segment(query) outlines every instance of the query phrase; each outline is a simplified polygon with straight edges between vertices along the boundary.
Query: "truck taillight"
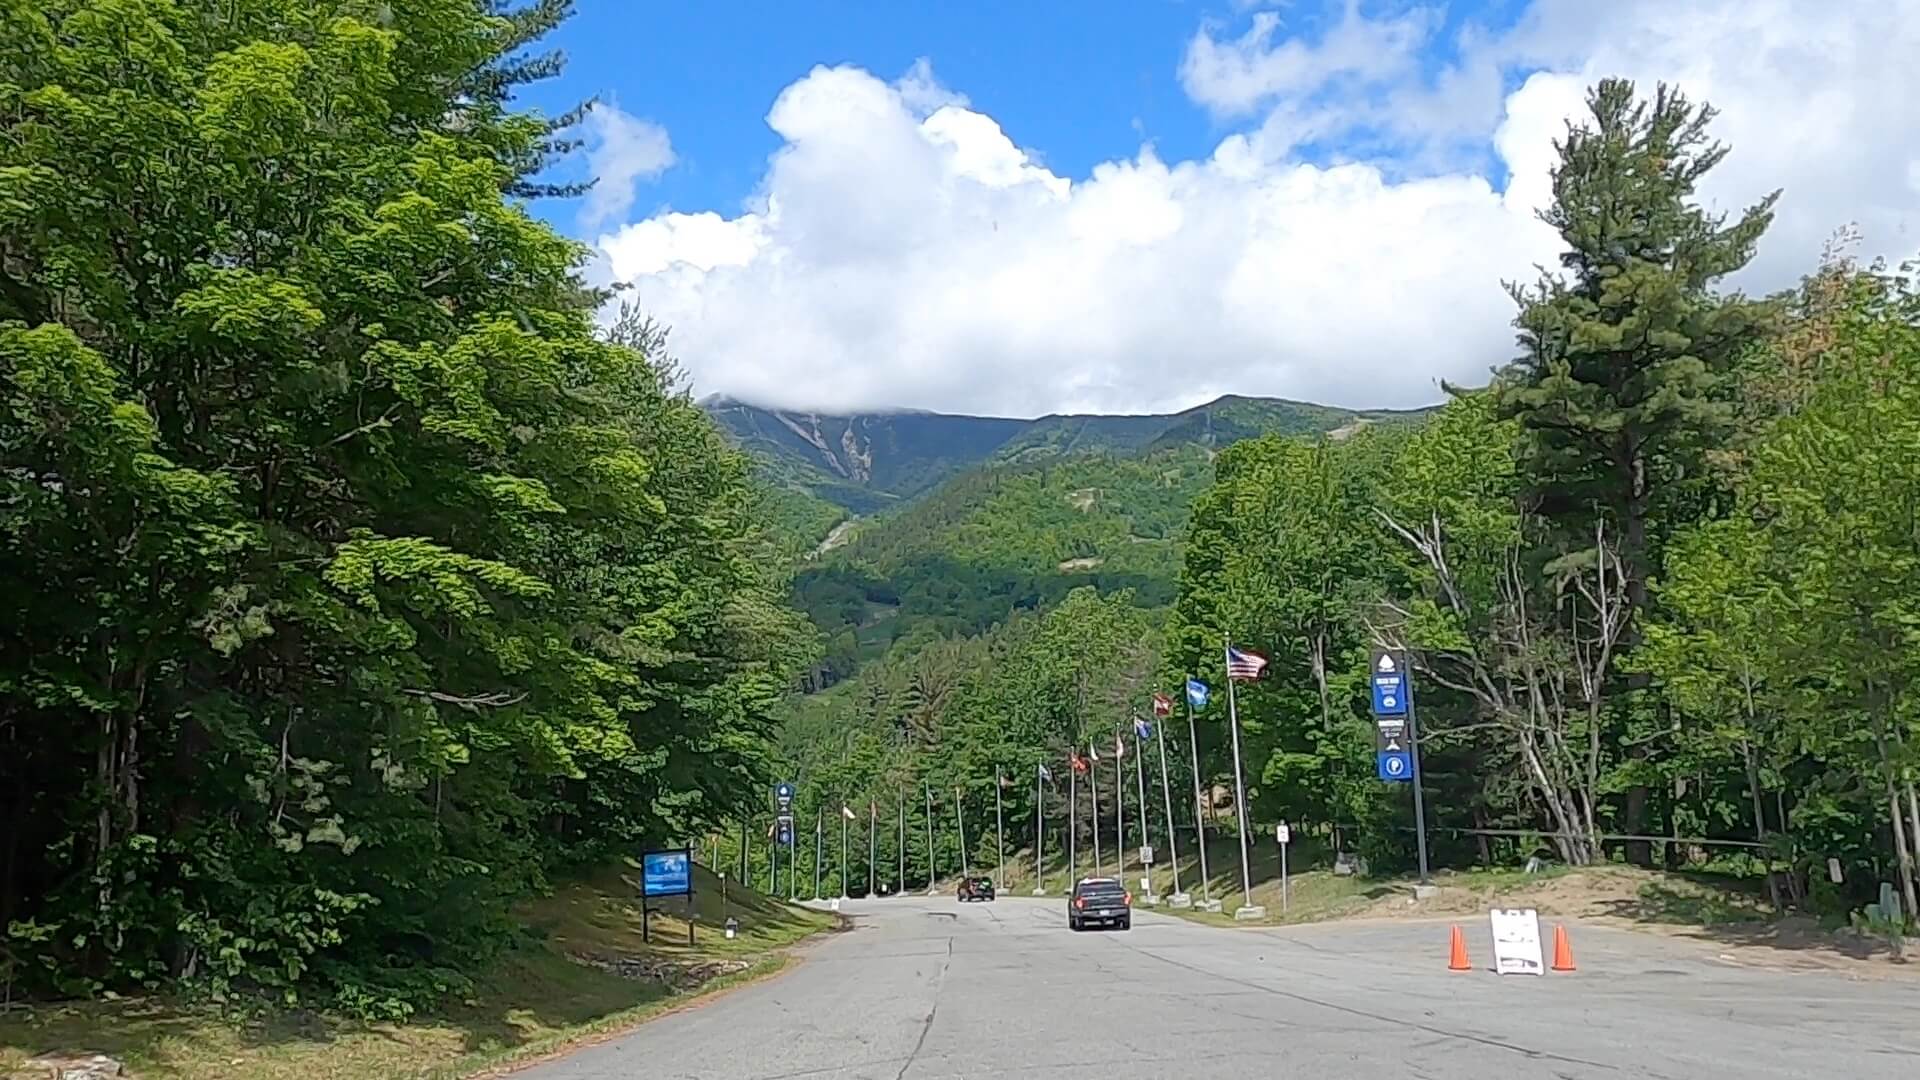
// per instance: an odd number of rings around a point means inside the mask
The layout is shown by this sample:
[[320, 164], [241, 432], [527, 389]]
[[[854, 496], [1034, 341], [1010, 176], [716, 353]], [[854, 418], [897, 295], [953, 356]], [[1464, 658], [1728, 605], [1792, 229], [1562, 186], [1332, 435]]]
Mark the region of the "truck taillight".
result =
[[1076, 897], [1074, 901], [1075, 908], [1084, 909], [1086, 905], [1085, 897]]
[[1127, 906], [1131, 906], [1131, 896], [1130, 892], [1123, 893], [1123, 901]]

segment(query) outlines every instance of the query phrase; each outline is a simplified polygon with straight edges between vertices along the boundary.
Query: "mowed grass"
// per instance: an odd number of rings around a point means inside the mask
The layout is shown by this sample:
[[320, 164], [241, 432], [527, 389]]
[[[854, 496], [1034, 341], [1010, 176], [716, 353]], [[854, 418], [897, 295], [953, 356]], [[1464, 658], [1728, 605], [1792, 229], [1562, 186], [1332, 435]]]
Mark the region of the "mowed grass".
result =
[[[668, 914], [653, 916], [651, 944], [643, 943], [634, 869], [621, 867], [523, 905], [521, 917], [544, 940], [514, 950], [477, 976], [473, 996], [403, 1024], [366, 1024], [307, 1011], [244, 1019], [162, 998], [48, 1005], [0, 1014], [0, 1076], [9, 1075], [30, 1057], [49, 1052], [110, 1054], [124, 1063], [138, 1080], [369, 1080], [373, 1078], [452, 1080], [521, 1058], [540, 1056], [597, 1033], [619, 1029], [691, 999], [655, 980], [623, 978], [574, 959], [580, 954], [698, 961], [729, 958], [749, 963], [747, 969], [706, 982], [695, 993], [708, 992], [778, 971], [788, 959], [781, 949], [834, 924], [833, 916], [769, 900], [729, 882], [724, 915], [718, 878], [696, 869], [695, 945], [687, 945], [686, 905], [677, 899], [661, 902]], [[740, 920], [739, 935], [727, 942], [721, 927], [727, 913]]]

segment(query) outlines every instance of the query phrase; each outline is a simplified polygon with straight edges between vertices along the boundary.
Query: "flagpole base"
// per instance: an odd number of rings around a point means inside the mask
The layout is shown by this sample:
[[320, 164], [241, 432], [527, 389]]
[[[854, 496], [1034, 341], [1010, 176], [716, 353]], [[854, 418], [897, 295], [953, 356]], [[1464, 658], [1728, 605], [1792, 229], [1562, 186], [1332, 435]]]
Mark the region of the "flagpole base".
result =
[[1201, 901], [1199, 904], [1195, 905], [1198, 910], [1213, 913], [1221, 913], [1223, 909], [1222, 901], [1209, 899]]
[[1048, 891], [1043, 888], [1037, 887], [1031, 891], [1030, 895], [1038, 897], [1039, 896], [1046, 896]]
[[1139, 905], [1143, 907], [1151, 908], [1158, 906], [1158, 898], [1150, 894], [1143, 894], [1139, 900]]
[[1256, 905], [1248, 905], [1237, 908], [1233, 913], [1234, 921], [1257, 921], [1265, 919], [1267, 915], [1267, 910], [1264, 906]]
[[1189, 893], [1177, 892], [1170, 895], [1167, 900], [1169, 908], [1178, 909], [1190, 909], [1194, 906], [1192, 898]]

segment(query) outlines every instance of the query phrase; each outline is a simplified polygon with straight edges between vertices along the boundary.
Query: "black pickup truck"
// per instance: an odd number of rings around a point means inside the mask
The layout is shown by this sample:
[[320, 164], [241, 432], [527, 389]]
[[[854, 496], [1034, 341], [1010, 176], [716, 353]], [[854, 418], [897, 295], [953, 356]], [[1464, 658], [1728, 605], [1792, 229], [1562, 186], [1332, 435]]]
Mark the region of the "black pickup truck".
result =
[[1095, 925], [1108, 925], [1129, 931], [1131, 924], [1131, 895], [1119, 880], [1111, 878], [1089, 878], [1080, 880], [1075, 886], [1069, 899], [1067, 915], [1069, 928], [1076, 932]]

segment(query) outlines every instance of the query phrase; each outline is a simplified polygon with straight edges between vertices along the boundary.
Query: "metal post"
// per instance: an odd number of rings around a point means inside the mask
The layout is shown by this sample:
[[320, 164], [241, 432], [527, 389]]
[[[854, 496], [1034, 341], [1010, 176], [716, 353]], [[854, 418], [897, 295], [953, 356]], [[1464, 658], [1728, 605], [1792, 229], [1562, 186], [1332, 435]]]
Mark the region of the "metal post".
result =
[[1116, 876], [1125, 881], [1126, 849], [1124, 838], [1124, 775], [1123, 771], [1124, 759], [1122, 751], [1125, 742], [1117, 737], [1115, 751], [1115, 768], [1116, 772], [1115, 787], [1116, 798], [1115, 807], [1115, 828], [1114, 845], [1116, 852]]
[[843, 808], [841, 816], [842, 824], [841, 866], [840, 883], [842, 887], [841, 896], [842, 900], [848, 898], [848, 836], [849, 816], [848, 809], [843, 802]]
[[996, 782], [995, 791], [997, 862], [995, 885], [996, 891], [1005, 884], [1005, 854], [1002, 786], [1004, 782], [1000, 768], [996, 766]]
[[898, 801], [898, 852], [899, 874], [896, 886], [896, 893], [904, 893], [906, 889], [906, 863], [907, 847], [905, 797], [903, 792]]
[[[1243, 907], [1252, 908], [1248, 850], [1246, 802], [1242, 768], [1239, 732], [1237, 724], [1237, 708], [1233, 678], [1229, 670], [1227, 674], [1230, 725], [1233, 751], [1240, 852], [1243, 882]], [[1225, 648], [1230, 650], [1230, 639], [1227, 639]], [[1223, 650], [1223, 659], [1230, 654]]]
[[1402, 663], [1407, 709], [1407, 725], [1410, 753], [1418, 855], [1419, 883], [1423, 885], [1430, 883], [1421, 768], [1420, 739], [1415, 713], [1413, 679], [1410, 665], [1403, 654]]
[[[1136, 744], [1134, 750], [1136, 758], [1136, 786], [1140, 844], [1143, 848], [1151, 846], [1147, 820], [1147, 809], [1144, 791], [1144, 748], [1139, 739], [1136, 728]], [[1146, 891], [1148, 896], [1152, 896], [1151, 879], [1151, 866], [1143, 860], [1142, 873], [1149, 881], [1149, 886]]]
[[877, 802], [870, 799], [870, 834], [868, 870], [869, 875], [867, 898], [871, 901], [876, 895], [877, 825]]
[[955, 807], [958, 832], [960, 854], [962, 863], [963, 877], [971, 877], [970, 858], [967, 846], [967, 836], [964, 825], [962, 788], [955, 787]]
[[1198, 755], [1197, 736], [1193, 713], [1192, 698], [1185, 693], [1183, 688], [1183, 696], [1186, 700], [1195, 801], [1193, 807], [1195, 815], [1196, 834], [1201, 876], [1201, 887], [1203, 904], [1210, 905], [1210, 874], [1207, 863], [1207, 851], [1204, 833], [1204, 820], [1200, 762]]
[[816, 807], [816, 837], [815, 852], [814, 897], [816, 901], [822, 899], [823, 841], [823, 813], [820, 807]]
[[1078, 769], [1073, 767], [1070, 761], [1069, 768], [1070, 778], [1068, 848], [1067, 879], [1066, 888], [1071, 891], [1077, 871], [1077, 783]]
[[1090, 741], [1090, 759], [1088, 772], [1089, 777], [1093, 849], [1096, 876], [1104, 876], [1104, 863], [1100, 841], [1098, 796], [1097, 791], [1097, 769], [1093, 767], [1093, 762], [1097, 760], [1097, 756]]
[[[1155, 717], [1155, 733], [1159, 752], [1161, 785], [1163, 790], [1163, 805], [1166, 816], [1169, 847], [1169, 864], [1171, 868], [1173, 883], [1173, 896], [1183, 895], [1179, 880], [1177, 838], [1174, 816], [1172, 812], [1164, 736], [1164, 718]], [[1186, 689], [1182, 686], [1183, 696]]]
[[1288, 843], [1280, 840], [1279, 845], [1280, 870], [1282, 882], [1282, 907], [1283, 917], [1287, 914], [1289, 907], [1289, 898], [1290, 888], [1288, 870]]
[[927, 811], [928, 854], [929, 858], [927, 894], [932, 896], [936, 877], [934, 841], [934, 815], [931, 797], [930, 783], [923, 781], [925, 788]]
[[744, 887], [750, 887], [749, 868], [749, 849], [750, 843], [749, 824], [744, 818], [741, 825], [740, 866], [739, 879]]
[[769, 870], [767, 896], [771, 899], [777, 899], [777, 857], [780, 846], [778, 839], [778, 805], [776, 799], [774, 826], [768, 847], [769, 855]]
[[1035, 855], [1036, 877], [1033, 891], [1035, 895], [1044, 895], [1043, 845], [1044, 839], [1044, 766], [1039, 764], [1036, 768], [1035, 837]]

